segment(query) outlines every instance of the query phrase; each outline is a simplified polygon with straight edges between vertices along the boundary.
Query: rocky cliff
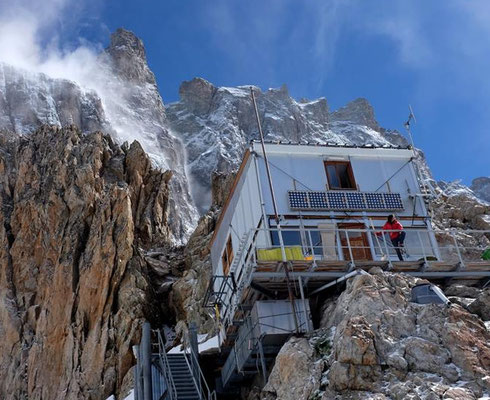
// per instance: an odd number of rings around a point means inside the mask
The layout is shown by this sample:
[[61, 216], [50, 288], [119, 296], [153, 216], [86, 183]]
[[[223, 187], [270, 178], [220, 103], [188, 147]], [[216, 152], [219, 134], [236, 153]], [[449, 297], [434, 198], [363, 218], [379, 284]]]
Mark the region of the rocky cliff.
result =
[[162, 172], [153, 168], [150, 160], [138, 143], [120, 147], [108, 136], [98, 133], [83, 135], [76, 127], [41, 129], [25, 137], [3, 132], [0, 137], [0, 261], [0, 392], [3, 399], [103, 399], [118, 391], [134, 361], [131, 346], [138, 341], [142, 319], [157, 321], [162, 314], [149, 279], [149, 269], [143, 255], [145, 249], [170, 243], [172, 236], [169, 221], [174, 210], [169, 206], [171, 172]]

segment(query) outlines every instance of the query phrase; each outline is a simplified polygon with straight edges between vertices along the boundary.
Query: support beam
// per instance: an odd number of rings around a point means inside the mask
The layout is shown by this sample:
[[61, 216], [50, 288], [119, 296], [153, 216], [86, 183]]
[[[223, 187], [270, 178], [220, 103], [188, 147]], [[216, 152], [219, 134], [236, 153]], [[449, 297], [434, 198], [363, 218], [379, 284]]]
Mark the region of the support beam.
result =
[[264, 387], [267, 382], [267, 370], [265, 360], [264, 350], [262, 345], [262, 341], [263, 340], [259, 339], [258, 344], [259, 353], [262, 372], [264, 384]]
[[276, 297], [274, 293], [261, 285], [257, 283], [252, 281], [250, 284], [250, 287], [258, 292], [262, 294], [270, 299], [275, 299]]
[[330, 282], [311, 292], [311, 295], [314, 295], [330, 287], [342, 282], [351, 277], [362, 274], [367, 274], [365, 271], [361, 270], [355, 270], [357, 271], [350, 272], [339, 278], [334, 280], [335, 281]]
[[[478, 271], [464, 270], [462, 271], [396, 271], [396, 273], [403, 273], [418, 277], [431, 278], [460, 277], [473, 277], [477, 278], [490, 277], [490, 270], [486, 271]], [[289, 272], [289, 279], [298, 279], [299, 277], [306, 278], [322, 278], [327, 279], [329, 278], [333, 280], [342, 277], [345, 273], [345, 271], [329, 272], [323, 271], [317, 272], [313, 271], [311, 272], [306, 271], [302, 272]], [[263, 279], [280, 278], [284, 278], [284, 274], [280, 272], [254, 272], [253, 278], [258, 280]]]

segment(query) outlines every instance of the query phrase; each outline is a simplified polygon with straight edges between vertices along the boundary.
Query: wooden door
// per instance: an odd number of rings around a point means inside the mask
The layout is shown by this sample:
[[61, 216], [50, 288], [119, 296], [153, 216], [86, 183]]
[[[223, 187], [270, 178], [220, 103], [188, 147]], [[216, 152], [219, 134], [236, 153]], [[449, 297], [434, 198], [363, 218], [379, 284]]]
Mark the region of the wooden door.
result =
[[[344, 259], [349, 261], [351, 260], [350, 251], [349, 253], [348, 243], [350, 243], [351, 250], [352, 252], [352, 256], [355, 261], [371, 261], [372, 259], [369, 242], [367, 236], [365, 232], [346, 232], [340, 231], [340, 238]], [[339, 224], [338, 227], [340, 230], [345, 229], [365, 229], [365, 224]], [[348, 235], [349, 240], [347, 240], [347, 233]]]

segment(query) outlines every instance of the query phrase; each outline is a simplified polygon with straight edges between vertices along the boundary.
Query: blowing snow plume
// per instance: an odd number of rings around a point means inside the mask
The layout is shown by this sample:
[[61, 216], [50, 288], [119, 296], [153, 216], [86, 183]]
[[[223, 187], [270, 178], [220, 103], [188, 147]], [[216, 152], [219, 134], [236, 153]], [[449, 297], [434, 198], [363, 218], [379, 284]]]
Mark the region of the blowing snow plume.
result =
[[75, 124], [85, 131], [101, 130], [110, 133], [119, 142], [138, 140], [155, 164], [162, 169], [171, 169], [174, 174], [172, 180], [171, 211], [168, 217], [176, 243], [185, 241], [196, 224], [197, 214], [190, 195], [184, 166], [185, 160], [183, 145], [167, 129], [165, 110], [152, 71], [148, 68], [143, 42], [132, 33], [120, 28], [112, 35], [109, 47], [102, 51], [102, 45], [85, 43], [71, 50], [61, 47], [56, 28], [69, 5], [72, 9], [71, 2], [59, 0], [46, 3], [40, 13], [34, 11], [33, 4], [25, 2], [7, 9], [3, 3], [0, 12], [0, 128], [26, 134], [43, 124], [57, 125], [61, 126]]

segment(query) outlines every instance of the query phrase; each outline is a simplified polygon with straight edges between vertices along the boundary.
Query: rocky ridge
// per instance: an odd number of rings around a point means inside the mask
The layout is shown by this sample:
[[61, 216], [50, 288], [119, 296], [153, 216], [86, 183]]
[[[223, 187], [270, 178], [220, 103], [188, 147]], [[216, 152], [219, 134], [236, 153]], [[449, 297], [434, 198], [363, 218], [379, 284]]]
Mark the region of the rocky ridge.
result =
[[10, 393], [16, 399], [104, 399], [112, 393], [117, 393], [124, 381], [133, 376], [128, 372], [134, 363], [132, 348], [139, 338], [142, 320], [158, 321], [163, 312], [151, 286], [149, 265], [145, 259], [145, 249], [171, 242], [170, 215], [173, 211], [169, 206], [171, 172], [162, 172], [152, 167], [150, 160], [138, 143], [120, 147], [109, 136], [98, 133], [83, 135], [76, 127], [60, 128], [41, 128], [29, 136], [21, 137], [8, 132], [0, 134], [0, 200], [0, 259], [2, 263], [0, 280], [0, 393]]
[[481, 177], [473, 179], [470, 189], [481, 199], [485, 201], [490, 203], [490, 177]]
[[44, 124], [62, 126], [76, 125], [84, 132], [92, 132], [96, 130], [109, 130], [109, 125], [99, 96], [93, 90], [85, 90], [75, 83], [68, 80], [50, 78], [46, 75], [22, 70], [0, 62], [0, 129], [21, 134], [29, 134]]

